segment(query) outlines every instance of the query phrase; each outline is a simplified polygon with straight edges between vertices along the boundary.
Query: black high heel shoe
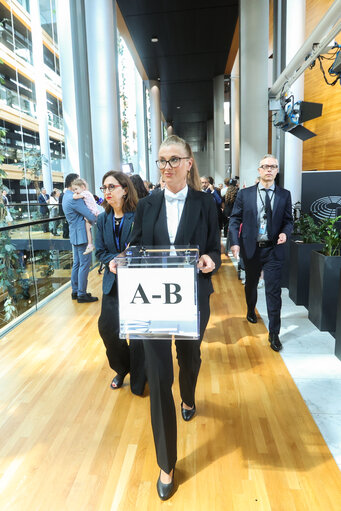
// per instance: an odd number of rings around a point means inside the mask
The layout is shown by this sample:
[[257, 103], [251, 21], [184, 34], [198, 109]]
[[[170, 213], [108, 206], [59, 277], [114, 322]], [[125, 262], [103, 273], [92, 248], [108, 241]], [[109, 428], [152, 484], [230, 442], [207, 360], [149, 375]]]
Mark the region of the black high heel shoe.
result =
[[[121, 375], [117, 374], [113, 379], [111, 383], [110, 387], [114, 390], [118, 389], [122, 387], [124, 381], [125, 375]], [[115, 386], [113, 385], [114, 383], [115, 385]]]
[[195, 414], [196, 412], [196, 408], [195, 404], [194, 404], [192, 409], [187, 409], [183, 408], [183, 401], [181, 404], [181, 412], [183, 420], [187, 422], [191, 420]]
[[161, 477], [161, 470], [159, 477], [157, 481], [157, 491], [159, 496], [161, 500], [165, 500], [169, 499], [173, 491], [174, 487], [174, 470], [173, 468], [172, 480], [170, 483], [166, 484], [161, 482], [160, 475]]

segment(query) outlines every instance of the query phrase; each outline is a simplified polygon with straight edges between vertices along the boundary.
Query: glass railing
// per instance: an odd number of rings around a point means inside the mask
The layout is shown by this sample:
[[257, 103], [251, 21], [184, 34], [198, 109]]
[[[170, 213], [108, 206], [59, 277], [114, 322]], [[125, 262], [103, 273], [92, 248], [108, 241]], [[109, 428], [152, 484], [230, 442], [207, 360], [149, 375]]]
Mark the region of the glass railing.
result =
[[[53, 224], [50, 220], [40, 220], [19, 224], [13, 221], [13, 224], [0, 227], [0, 337], [7, 331], [25, 318], [27, 314], [34, 312], [46, 301], [69, 285], [71, 276], [72, 262], [72, 248], [65, 229], [63, 234], [63, 226], [66, 222], [64, 216], [54, 217]], [[55, 236], [47, 231], [51, 226], [56, 228], [59, 236]], [[93, 254], [92, 267], [97, 263]]]
[[31, 41], [27, 40], [24, 42], [19, 40], [19, 38], [14, 34], [14, 45], [13, 42], [13, 36], [11, 27], [7, 25], [6, 27], [0, 26], [0, 42], [4, 44], [7, 48], [13, 52], [19, 57], [31, 64], [33, 63], [32, 56], [32, 45]]
[[8, 106], [17, 110], [23, 112], [32, 117], [35, 118], [37, 117], [36, 112], [36, 103], [28, 99], [21, 95], [19, 100], [18, 94], [7, 88], [3, 85], [0, 85], [0, 100]]
[[[60, 205], [44, 204], [44, 205], [34, 202], [28, 203], [12, 203], [7, 206], [1, 216], [0, 222], [0, 226], [16, 225], [29, 222], [31, 221], [42, 220], [49, 218], [54, 218], [58, 216], [64, 216]], [[44, 223], [31, 226], [33, 231], [45, 230], [46, 226]], [[52, 225], [47, 229], [50, 231], [56, 232]], [[50, 221], [51, 225], [56, 220]]]
[[49, 111], [48, 112], [48, 124], [60, 130], [63, 130], [63, 119], [55, 114]]
[[[36, 103], [21, 95], [19, 101], [18, 94], [14, 92], [6, 87], [0, 83], [0, 102], [1, 102], [14, 109], [25, 113], [33, 118], [37, 118], [36, 109]], [[48, 124], [60, 130], [63, 130], [63, 118], [57, 115], [50, 111], [47, 111], [48, 117]]]

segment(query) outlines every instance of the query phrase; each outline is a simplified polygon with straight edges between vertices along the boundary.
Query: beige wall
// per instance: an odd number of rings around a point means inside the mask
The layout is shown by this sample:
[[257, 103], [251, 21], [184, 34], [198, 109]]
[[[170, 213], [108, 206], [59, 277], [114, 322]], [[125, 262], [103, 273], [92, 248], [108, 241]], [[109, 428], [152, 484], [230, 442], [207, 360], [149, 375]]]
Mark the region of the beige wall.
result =
[[[304, 100], [323, 103], [323, 109], [322, 116], [316, 119], [305, 123], [304, 126], [317, 134], [317, 136], [303, 143], [303, 170], [341, 170], [341, 86], [339, 81], [335, 86], [331, 87], [326, 84], [319, 66], [318, 60], [315, 66], [312, 70], [306, 70], [304, 75], [305, 79], [304, 90]], [[306, 36], [307, 38], [332, 4], [334, 0], [306, 0]], [[324, 61], [324, 68], [326, 72], [332, 63], [332, 61]], [[341, 45], [341, 33], [336, 37], [336, 41]], [[332, 77], [329, 74], [329, 81], [333, 81]]]

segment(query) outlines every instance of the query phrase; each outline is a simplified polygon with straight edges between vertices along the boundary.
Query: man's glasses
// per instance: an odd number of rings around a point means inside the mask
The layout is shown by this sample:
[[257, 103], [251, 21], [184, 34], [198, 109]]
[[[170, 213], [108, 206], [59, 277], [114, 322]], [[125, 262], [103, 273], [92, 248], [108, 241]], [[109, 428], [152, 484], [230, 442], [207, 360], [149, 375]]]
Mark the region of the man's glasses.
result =
[[104, 186], [100, 187], [101, 192], [104, 194], [108, 192], [112, 192], [115, 188], [120, 187], [122, 186], [120, 185], [109, 184], [108, 186]]
[[174, 157], [176, 156], [172, 157], [168, 160], [164, 159], [157, 160], [156, 163], [159, 169], [162, 170], [166, 168], [167, 163], [169, 164], [171, 168], [175, 168], [179, 167], [180, 164], [182, 159], [188, 159], [191, 157]]
[[264, 164], [266, 165], [262, 165], [259, 167], [265, 170], [274, 170], [278, 168], [278, 165], [268, 165]]

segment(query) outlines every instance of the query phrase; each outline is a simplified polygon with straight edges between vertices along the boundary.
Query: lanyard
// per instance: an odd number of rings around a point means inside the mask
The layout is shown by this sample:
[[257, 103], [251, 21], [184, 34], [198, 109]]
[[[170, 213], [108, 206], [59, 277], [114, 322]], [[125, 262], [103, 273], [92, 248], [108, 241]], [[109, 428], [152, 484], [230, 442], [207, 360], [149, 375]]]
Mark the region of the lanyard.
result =
[[120, 236], [124, 219], [124, 214], [120, 222], [118, 232], [119, 230], [118, 235], [116, 234], [115, 217], [113, 214], [113, 225], [115, 242], [117, 250], [120, 250]]

